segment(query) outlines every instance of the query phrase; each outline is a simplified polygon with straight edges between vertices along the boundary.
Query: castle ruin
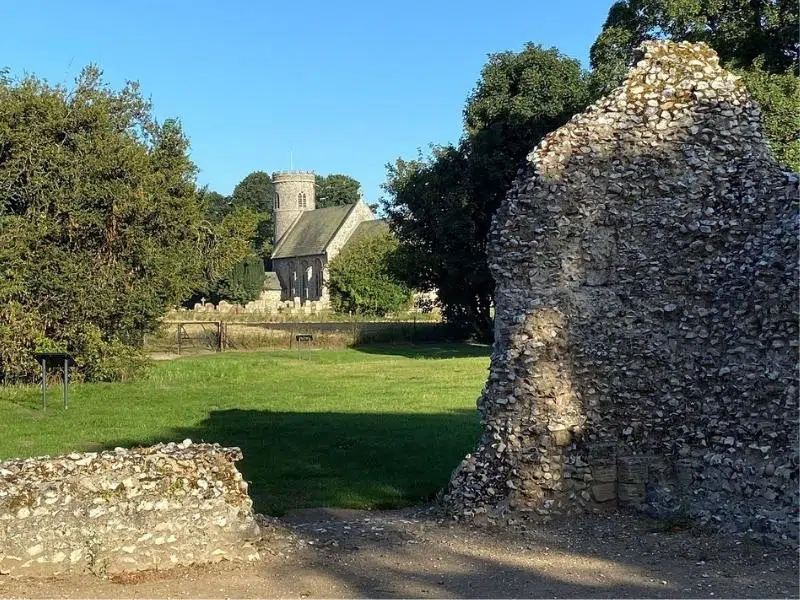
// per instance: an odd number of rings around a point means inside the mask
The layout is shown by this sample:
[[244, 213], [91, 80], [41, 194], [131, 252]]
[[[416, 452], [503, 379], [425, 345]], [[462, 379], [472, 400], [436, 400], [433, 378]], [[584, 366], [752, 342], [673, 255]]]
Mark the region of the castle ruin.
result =
[[760, 114], [740, 79], [720, 67], [716, 54], [705, 44], [647, 42], [624, 84], [545, 138], [529, 156], [493, 221], [489, 243], [489, 264], [497, 284], [495, 336], [489, 379], [478, 402], [484, 432], [478, 446], [453, 473], [447, 499], [457, 516], [498, 521], [525, 515], [595, 511], [619, 505], [637, 507], [659, 517], [680, 515], [760, 539], [798, 544], [798, 177], [775, 164], [762, 135]]

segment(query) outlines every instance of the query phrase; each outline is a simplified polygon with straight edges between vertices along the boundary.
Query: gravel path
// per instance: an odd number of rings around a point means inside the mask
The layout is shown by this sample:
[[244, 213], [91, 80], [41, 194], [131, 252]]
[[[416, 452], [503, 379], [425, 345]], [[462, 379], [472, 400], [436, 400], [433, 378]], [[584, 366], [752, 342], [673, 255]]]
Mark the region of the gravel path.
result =
[[263, 560], [248, 564], [227, 563], [103, 578], [88, 575], [43, 579], [13, 579], [0, 576], [0, 597], [97, 597], [112, 598], [169, 597], [209, 598], [214, 597], [432, 597], [682, 597], [705, 598], [746, 597], [800, 597], [797, 553], [763, 546], [737, 539], [689, 531], [668, 532], [655, 524], [624, 514], [556, 520], [519, 530], [479, 529], [437, 520], [432, 509], [368, 512], [331, 509], [319, 509], [291, 512], [283, 520], [264, 520]]

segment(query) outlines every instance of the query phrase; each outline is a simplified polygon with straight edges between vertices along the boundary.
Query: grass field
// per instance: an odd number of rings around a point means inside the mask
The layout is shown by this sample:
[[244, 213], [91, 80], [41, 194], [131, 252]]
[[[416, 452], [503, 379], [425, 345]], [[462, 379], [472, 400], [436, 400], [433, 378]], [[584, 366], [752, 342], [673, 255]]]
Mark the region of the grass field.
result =
[[399, 506], [430, 498], [446, 484], [449, 474], [480, 435], [475, 400], [486, 377], [489, 349], [481, 346], [452, 345], [446, 346], [384, 347], [309, 352], [298, 358], [297, 352], [225, 353], [156, 363], [147, 379], [128, 383], [71, 385], [71, 407], [66, 411], [61, 408], [60, 387], [50, 388], [48, 412], [41, 412], [39, 390], [34, 387], [0, 388], [0, 458], [40, 455], [144, 445], [187, 438], [241, 447], [245, 458], [237, 465], [251, 484], [250, 492], [258, 511], [278, 515], [289, 509], [319, 506], [378, 508]]

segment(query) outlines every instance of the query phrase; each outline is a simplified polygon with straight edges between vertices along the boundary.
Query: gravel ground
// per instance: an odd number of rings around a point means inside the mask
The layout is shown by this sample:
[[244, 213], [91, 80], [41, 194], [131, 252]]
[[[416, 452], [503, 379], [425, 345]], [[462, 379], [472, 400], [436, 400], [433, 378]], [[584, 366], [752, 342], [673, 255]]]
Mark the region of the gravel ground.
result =
[[263, 519], [263, 559], [254, 563], [227, 563], [103, 578], [87, 575], [41, 579], [16, 579], [0, 576], [0, 597], [68, 598], [221, 597], [387, 597], [581, 597], [720, 598], [737, 597], [798, 598], [798, 553], [693, 530], [668, 531], [662, 525], [625, 514], [562, 519], [509, 530], [470, 527], [437, 519], [434, 510], [417, 508], [398, 511], [357, 511], [326, 509], [294, 511], [282, 519]]

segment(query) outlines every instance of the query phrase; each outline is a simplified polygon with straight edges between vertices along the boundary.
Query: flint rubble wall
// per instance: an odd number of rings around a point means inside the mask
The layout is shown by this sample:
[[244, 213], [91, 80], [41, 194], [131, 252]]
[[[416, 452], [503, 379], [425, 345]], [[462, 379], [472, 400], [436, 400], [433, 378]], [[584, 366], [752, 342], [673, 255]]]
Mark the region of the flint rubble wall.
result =
[[259, 533], [247, 492], [247, 485], [233, 463], [243, 457], [238, 448], [223, 448], [216, 444], [194, 444], [186, 440], [179, 444], [173, 443], [132, 450], [118, 448], [113, 451], [11, 460], [0, 463], [0, 572], [13, 575], [43, 575], [89, 571], [100, 574], [153, 569], [231, 559], [255, 560], [259, 556], [253, 544]]
[[738, 78], [720, 67], [716, 54], [704, 44], [650, 42], [641, 49], [643, 57], [621, 86], [546, 138], [534, 149], [494, 219], [489, 242], [489, 263], [497, 284], [495, 339], [489, 379], [478, 403], [484, 429], [479, 445], [454, 472], [447, 499], [461, 517], [514, 520], [524, 513], [550, 514], [600, 510], [620, 504], [637, 507], [659, 517], [683, 516], [757, 538], [797, 545], [798, 528], [798, 177], [777, 166], [762, 136], [759, 110]]

